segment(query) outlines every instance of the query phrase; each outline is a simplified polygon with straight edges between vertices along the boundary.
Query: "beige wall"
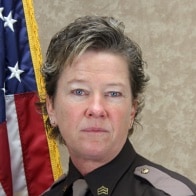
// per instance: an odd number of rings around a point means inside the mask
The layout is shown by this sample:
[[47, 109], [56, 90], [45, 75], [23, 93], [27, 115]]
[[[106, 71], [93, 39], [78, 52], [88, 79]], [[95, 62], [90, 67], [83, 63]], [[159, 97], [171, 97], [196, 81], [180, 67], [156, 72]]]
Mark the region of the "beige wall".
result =
[[[77, 17], [92, 14], [113, 16], [125, 22], [126, 28], [126, 33], [139, 43], [143, 51], [144, 58], [148, 64], [148, 71], [151, 77], [151, 80], [146, 93], [146, 104], [142, 118], [143, 130], [139, 127], [131, 138], [136, 150], [146, 157], [171, 169], [181, 173], [195, 181], [196, 181], [196, 103], [196, 5], [196, 0], [34, 0], [36, 18], [38, 23], [41, 45], [43, 54], [45, 54], [51, 36], [58, 30], [66, 25]], [[62, 161], [67, 171], [67, 153], [61, 147]]]

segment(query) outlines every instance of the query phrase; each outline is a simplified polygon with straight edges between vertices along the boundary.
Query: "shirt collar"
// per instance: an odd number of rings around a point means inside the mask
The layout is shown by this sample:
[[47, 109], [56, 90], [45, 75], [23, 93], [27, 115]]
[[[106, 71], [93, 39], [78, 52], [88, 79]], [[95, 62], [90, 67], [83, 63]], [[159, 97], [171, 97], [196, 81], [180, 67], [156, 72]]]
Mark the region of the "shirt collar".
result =
[[135, 158], [136, 154], [131, 144], [128, 139], [127, 140], [121, 151], [112, 161], [107, 164], [96, 169], [85, 176], [83, 177], [82, 176], [78, 170], [76, 169], [71, 160], [70, 159], [69, 167], [69, 171], [67, 176], [66, 181], [67, 186], [70, 186], [73, 182], [79, 178], [84, 178], [87, 181], [89, 188], [93, 194], [94, 195], [98, 195], [98, 191], [108, 191], [108, 195], [111, 195], [112, 192], [117, 183], [122, 176], [132, 164]]
[[65, 183], [67, 186], [68, 187], [75, 181], [80, 178], [83, 178], [82, 174], [81, 174], [73, 164], [70, 158], [69, 163], [69, 170], [67, 176], [65, 180]]

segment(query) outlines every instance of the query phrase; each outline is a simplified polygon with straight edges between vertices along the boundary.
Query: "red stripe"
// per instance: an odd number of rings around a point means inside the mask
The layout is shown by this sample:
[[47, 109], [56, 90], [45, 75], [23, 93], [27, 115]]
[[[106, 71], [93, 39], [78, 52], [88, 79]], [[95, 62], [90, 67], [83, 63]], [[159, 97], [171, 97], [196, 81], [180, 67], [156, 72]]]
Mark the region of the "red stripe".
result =
[[11, 170], [10, 159], [10, 153], [8, 141], [8, 138], [6, 124], [5, 122], [1, 124], [0, 125], [0, 181], [7, 196], [11, 196], [13, 195], [12, 180]]
[[54, 180], [53, 178], [51, 165], [49, 153], [47, 140], [46, 136], [42, 117], [40, 113], [36, 109], [35, 104], [38, 100], [36, 93], [26, 93], [24, 94], [15, 95], [15, 102], [17, 115], [18, 117], [19, 129], [23, 154], [24, 168], [25, 171], [29, 196], [33, 196], [38, 195], [48, 188]]

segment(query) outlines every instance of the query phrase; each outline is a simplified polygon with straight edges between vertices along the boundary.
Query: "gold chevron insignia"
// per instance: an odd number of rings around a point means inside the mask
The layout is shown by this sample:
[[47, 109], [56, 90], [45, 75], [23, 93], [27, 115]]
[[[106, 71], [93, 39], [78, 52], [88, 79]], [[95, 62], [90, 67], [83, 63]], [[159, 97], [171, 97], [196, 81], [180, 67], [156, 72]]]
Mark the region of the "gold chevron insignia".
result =
[[108, 188], [104, 186], [101, 186], [101, 187], [97, 189], [97, 195], [108, 195]]

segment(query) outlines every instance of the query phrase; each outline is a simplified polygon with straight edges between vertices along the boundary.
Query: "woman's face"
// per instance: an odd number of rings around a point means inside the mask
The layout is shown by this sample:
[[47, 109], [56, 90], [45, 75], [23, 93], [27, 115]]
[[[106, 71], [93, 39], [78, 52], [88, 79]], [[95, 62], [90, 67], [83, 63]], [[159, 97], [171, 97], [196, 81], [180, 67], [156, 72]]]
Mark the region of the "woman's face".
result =
[[52, 103], [52, 99], [47, 98], [47, 108], [49, 116], [53, 119], [59, 128], [61, 134], [64, 139], [69, 152], [72, 159], [81, 159], [97, 161], [104, 163], [106, 163], [113, 159], [121, 150], [128, 136], [128, 130], [134, 119], [135, 111], [131, 94], [131, 89], [129, 81], [128, 65], [125, 59], [121, 56], [112, 53], [92, 51], [87, 51], [73, 62], [71, 66], [67, 66], [62, 72], [58, 81], [56, 94]]

